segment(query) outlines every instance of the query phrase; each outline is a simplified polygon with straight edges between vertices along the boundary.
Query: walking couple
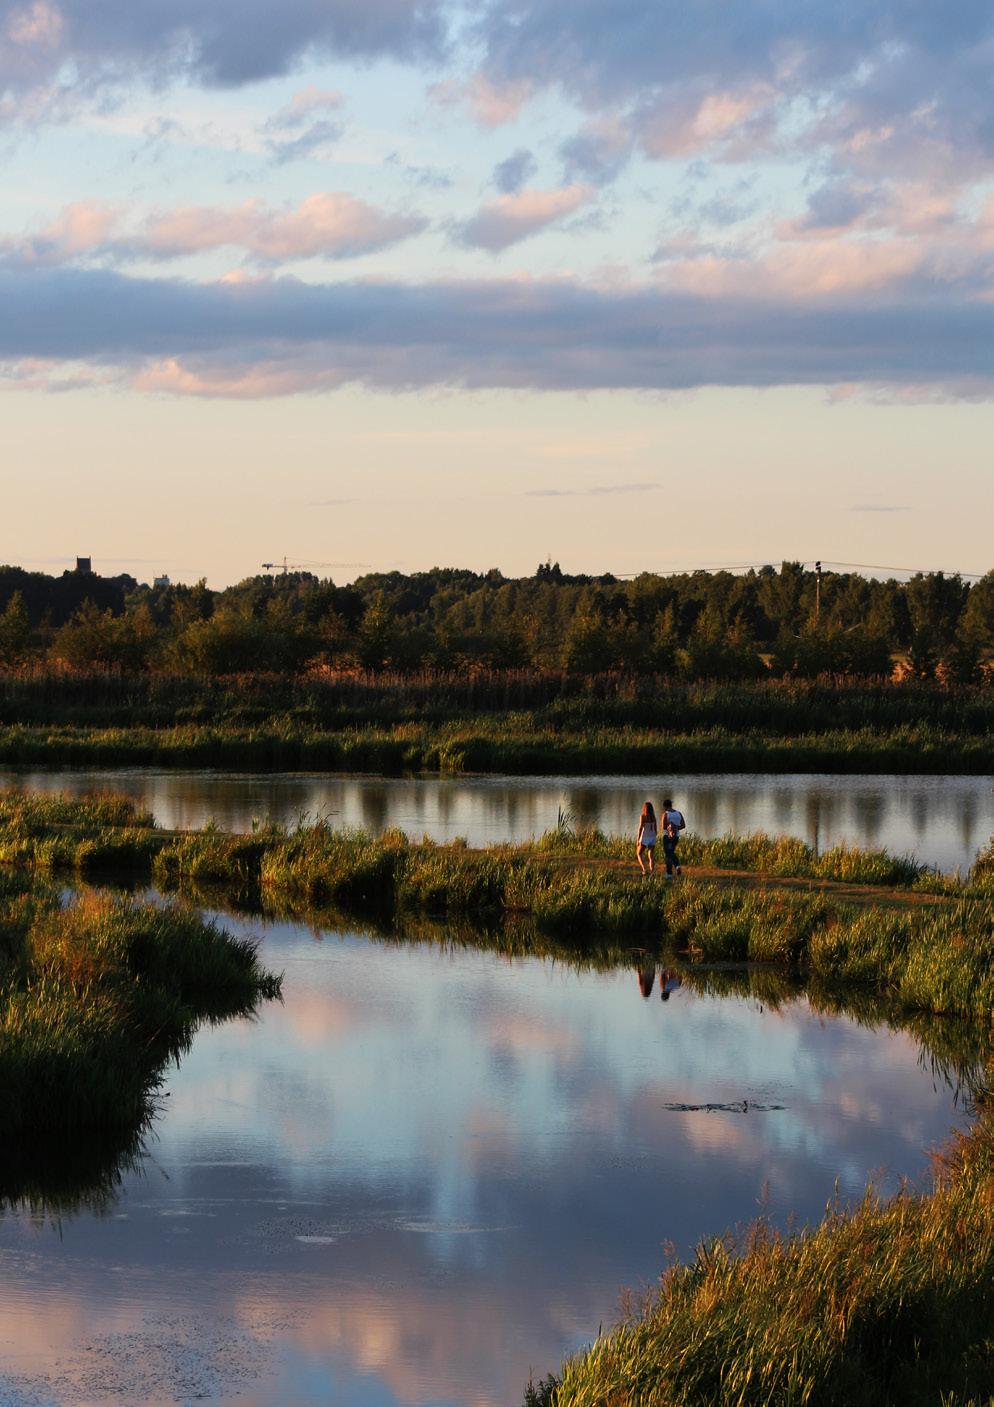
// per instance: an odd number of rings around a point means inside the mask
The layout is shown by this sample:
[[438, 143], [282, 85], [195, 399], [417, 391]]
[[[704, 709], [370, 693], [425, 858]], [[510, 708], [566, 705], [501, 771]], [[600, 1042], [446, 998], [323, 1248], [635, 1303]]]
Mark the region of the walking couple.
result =
[[642, 875], [654, 873], [654, 850], [658, 835], [661, 829], [666, 876], [671, 878], [674, 872], [678, 875], [682, 873], [676, 852], [680, 834], [685, 827], [685, 819], [679, 810], [674, 809], [672, 800], [668, 798], [663, 801], [661, 826], [658, 824], [652, 803], [647, 800], [642, 809], [636, 843], [636, 854]]

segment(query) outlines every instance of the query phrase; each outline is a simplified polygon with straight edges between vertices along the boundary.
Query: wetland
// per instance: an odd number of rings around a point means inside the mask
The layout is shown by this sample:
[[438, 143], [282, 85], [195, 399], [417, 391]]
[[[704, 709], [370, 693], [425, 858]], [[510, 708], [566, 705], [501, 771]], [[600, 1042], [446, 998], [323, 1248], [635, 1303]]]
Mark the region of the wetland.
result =
[[[932, 1192], [936, 1148], [984, 1146], [991, 1052], [989, 868], [951, 878], [908, 856], [758, 836], [689, 839], [683, 886], [633, 880], [627, 844], [568, 825], [517, 844], [411, 843], [389, 826], [367, 835], [325, 824], [263, 823], [242, 835], [161, 827], [129, 797], [58, 798], [54, 788], [5, 795], [0, 825], [7, 888], [64, 915], [84, 945], [116, 910], [178, 930], [221, 935], [267, 974], [257, 1000], [211, 1009], [163, 1051], [144, 1104], [128, 1128], [24, 1128], [0, 1189], [0, 1309], [3, 1399], [18, 1407], [187, 1402], [439, 1406], [520, 1402], [527, 1381], [563, 1373], [560, 1402], [603, 1402], [632, 1369], [632, 1334], [662, 1385], [674, 1363], [673, 1332], [687, 1334], [691, 1403], [711, 1392], [682, 1312], [674, 1257], [697, 1286], [717, 1274], [715, 1252], [738, 1227], [744, 1238], [728, 1264], [746, 1267], [831, 1209], [830, 1225], [799, 1245], [852, 1288], [832, 1249], [863, 1234], [870, 1184], [885, 1216], [946, 1207]], [[966, 1200], [949, 1213], [974, 1230], [971, 1274], [987, 1275], [985, 1203]], [[830, 1389], [814, 1401], [844, 1401], [819, 1337], [784, 1315]], [[942, 1304], [965, 1326], [985, 1305], [965, 1269]], [[972, 1340], [958, 1355], [942, 1386], [975, 1386], [986, 1370]], [[927, 1295], [903, 1293], [919, 1324], [940, 1322]], [[749, 1281], [752, 1312], [772, 1298], [767, 1270]], [[902, 1238], [881, 1222], [875, 1244], [902, 1248]], [[759, 1379], [738, 1401], [771, 1401]]]

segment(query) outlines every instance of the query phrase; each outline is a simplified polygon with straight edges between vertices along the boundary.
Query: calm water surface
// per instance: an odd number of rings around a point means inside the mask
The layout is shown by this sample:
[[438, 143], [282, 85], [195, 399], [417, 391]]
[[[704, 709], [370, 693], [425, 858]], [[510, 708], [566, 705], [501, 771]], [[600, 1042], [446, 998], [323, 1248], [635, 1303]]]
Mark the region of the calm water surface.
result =
[[[619, 1287], [651, 1282], [662, 1268], [666, 1241], [687, 1253], [697, 1238], [753, 1217], [764, 1200], [775, 1219], [818, 1217], [838, 1178], [843, 1195], [857, 1195], [873, 1173], [890, 1189], [897, 1174], [923, 1175], [927, 1149], [965, 1119], [907, 1035], [816, 1014], [802, 997], [776, 1012], [752, 999], [699, 997], [684, 986], [662, 1002], [658, 982], [644, 1000], [633, 971], [584, 974], [545, 960], [506, 960], [484, 952], [390, 943], [293, 924], [225, 918], [228, 927], [262, 938], [266, 964], [285, 971], [285, 1002], [266, 1006], [259, 1017], [204, 1029], [167, 1083], [169, 1097], [140, 1174], [129, 1174], [108, 1210], [54, 1219], [20, 1210], [0, 1218], [0, 1400], [8, 1407], [176, 1406], [196, 1402], [261, 1407], [516, 1407], [531, 1369], [542, 1375], [617, 1316]], [[744, 1101], [782, 1109], [682, 1112], [666, 1106]]]
[[569, 811], [577, 826], [594, 825], [611, 834], [634, 833], [642, 801], [662, 801], [664, 786], [685, 813], [691, 830], [707, 836], [758, 830], [795, 835], [822, 849], [843, 841], [912, 854], [945, 870], [966, 869], [994, 831], [994, 796], [991, 777], [936, 776], [932, 777], [738, 774], [657, 778], [589, 778], [429, 777], [389, 779], [329, 774], [244, 774], [113, 769], [61, 772], [0, 769], [0, 780], [22, 782], [34, 788], [79, 792], [103, 787], [123, 791], [144, 802], [167, 828], [194, 828], [213, 817], [226, 830], [247, 830], [255, 818], [271, 817], [291, 824], [301, 815], [326, 815], [336, 824], [363, 826], [376, 834], [389, 824], [443, 841], [464, 834], [473, 845], [531, 838], [555, 825], [559, 808]]

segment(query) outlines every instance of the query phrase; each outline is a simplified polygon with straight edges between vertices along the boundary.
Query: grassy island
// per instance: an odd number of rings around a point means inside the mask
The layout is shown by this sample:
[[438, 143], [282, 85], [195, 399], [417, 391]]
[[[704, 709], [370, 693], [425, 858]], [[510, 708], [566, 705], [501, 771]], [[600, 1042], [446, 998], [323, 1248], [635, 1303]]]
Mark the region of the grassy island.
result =
[[887, 852], [839, 848], [818, 857], [802, 841], [762, 836], [685, 841], [682, 854], [687, 873], [679, 882], [638, 876], [627, 842], [560, 829], [535, 842], [473, 850], [462, 844], [413, 843], [396, 830], [374, 839], [358, 831], [337, 831], [322, 823], [294, 827], [264, 826], [247, 835], [228, 835], [212, 827], [185, 833], [164, 832], [123, 797], [39, 797], [12, 790], [0, 796], [0, 863], [87, 875], [126, 870], [172, 893], [193, 886], [252, 893], [260, 901], [302, 911], [330, 905], [350, 914], [418, 914], [499, 919], [526, 916], [536, 933], [548, 935], [577, 951], [606, 938], [639, 943], [658, 954], [680, 952], [695, 961], [776, 962], [833, 981], [864, 983], [888, 992], [909, 1009], [988, 1018], [994, 1009], [994, 855], [983, 854], [965, 880], [949, 879]]

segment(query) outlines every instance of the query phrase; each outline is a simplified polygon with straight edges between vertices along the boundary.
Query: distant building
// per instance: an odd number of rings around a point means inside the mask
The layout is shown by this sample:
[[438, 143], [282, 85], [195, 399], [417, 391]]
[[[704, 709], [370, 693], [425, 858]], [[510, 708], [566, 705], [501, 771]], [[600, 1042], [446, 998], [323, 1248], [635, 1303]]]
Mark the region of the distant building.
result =
[[77, 574], [92, 574], [91, 557], [87, 556], [85, 557], [77, 556], [76, 561], [76, 566], [75, 570]]
[[155, 588], [166, 588], [170, 586], [170, 579], [168, 575], [164, 574], [159, 576], [154, 577], [153, 584]]

